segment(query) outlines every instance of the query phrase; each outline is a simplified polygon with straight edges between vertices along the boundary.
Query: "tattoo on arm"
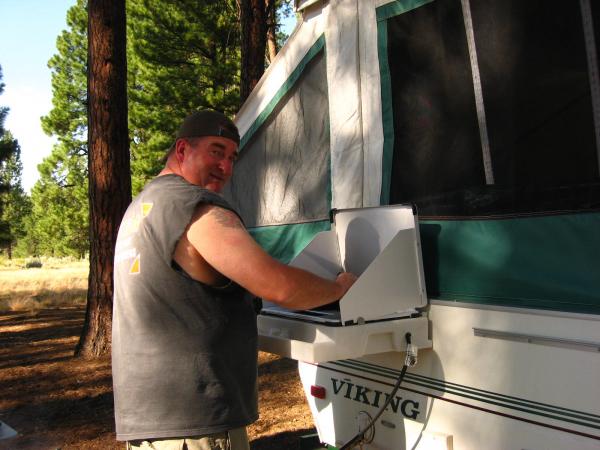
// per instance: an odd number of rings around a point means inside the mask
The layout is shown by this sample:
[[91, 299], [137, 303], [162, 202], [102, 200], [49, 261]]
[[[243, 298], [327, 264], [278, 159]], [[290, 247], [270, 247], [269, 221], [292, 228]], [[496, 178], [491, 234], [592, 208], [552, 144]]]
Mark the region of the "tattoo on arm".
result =
[[241, 229], [245, 229], [238, 217], [233, 213], [229, 211], [223, 209], [219, 207], [215, 207], [211, 209], [209, 214], [221, 225], [228, 228]]

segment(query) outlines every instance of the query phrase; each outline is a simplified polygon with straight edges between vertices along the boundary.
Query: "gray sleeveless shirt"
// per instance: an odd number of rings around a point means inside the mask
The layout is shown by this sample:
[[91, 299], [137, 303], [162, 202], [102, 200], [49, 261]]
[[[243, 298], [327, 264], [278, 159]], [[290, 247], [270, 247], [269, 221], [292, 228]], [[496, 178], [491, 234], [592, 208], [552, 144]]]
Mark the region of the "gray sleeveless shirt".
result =
[[218, 290], [194, 280], [181, 271], [173, 268], [172, 255], [198, 204], [207, 203], [232, 209], [221, 196], [190, 184], [177, 175], [165, 175], [152, 180], [129, 206], [119, 229], [115, 256], [112, 355], [113, 379], [117, 440], [128, 440], [190, 436], [214, 433], [250, 424], [257, 419], [257, 337], [255, 312], [244, 290], [235, 284]]

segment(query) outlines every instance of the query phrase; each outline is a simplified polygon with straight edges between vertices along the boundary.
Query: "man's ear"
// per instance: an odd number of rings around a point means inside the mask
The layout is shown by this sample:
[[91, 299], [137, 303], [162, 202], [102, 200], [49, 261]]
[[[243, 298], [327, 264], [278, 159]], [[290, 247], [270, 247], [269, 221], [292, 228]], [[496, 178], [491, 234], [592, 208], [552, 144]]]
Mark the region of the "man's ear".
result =
[[183, 162], [184, 158], [184, 152], [187, 145], [187, 143], [184, 139], [180, 139], [176, 141], [175, 148], [175, 155], [176, 159], [179, 163]]

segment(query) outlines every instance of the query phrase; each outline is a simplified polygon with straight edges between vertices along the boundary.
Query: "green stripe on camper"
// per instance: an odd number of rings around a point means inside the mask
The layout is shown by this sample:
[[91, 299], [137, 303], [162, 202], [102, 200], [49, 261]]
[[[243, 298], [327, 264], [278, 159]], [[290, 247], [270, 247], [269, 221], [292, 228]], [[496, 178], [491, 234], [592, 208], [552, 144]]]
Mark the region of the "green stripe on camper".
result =
[[452, 301], [600, 314], [600, 258], [600, 213], [581, 213], [549, 216], [502, 219], [460, 220], [420, 220], [420, 227], [426, 283], [429, 298]]
[[380, 200], [380, 205], [385, 205], [389, 204], [390, 189], [391, 181], [391, 171], [393, 159], [394, 141], [393, 110], [392, 98], [391, 77], [388, 63], [387, 50], [387, 38], [388, 34], [386, 21], [381, 21], [377, 23], [378, 46], [381, 86], [381, 97], [382, 119], [384, 139], [382, 157], [382, 174]]
[[240, 152], [251, 139], [254, 135], [269, 117], [272, 112], [276, 107], [280, 100], [289, 92], [300, 77], [305, 68], [310, 62], [325, 46], [325, 38], [323, 33], [316, 41], [290, 75], [279, 89], [271, 100], [261, 112], [245, 134], [242, 136], [239, 148]]
[[[600, 213], [582, 213], [539, 217], [466, 220], [420, 220], [420, 232], [428, 297], [449, 302], [458, 302], [600, 314], [600, 261], [597, 257], [600, 251]], [[331, 225], [328, 220], [305, 223], [259, 227], [249, 230], [257, 242], [274, 257], [286, 263], [292, 260], [318, 232], [329, 230]]]
[[434, 0], [398, 0], [379, 7], [376, 10], [376, 17], [378, 22], [386, 20], [390, 18], [404, 13], [429, 3]]
[[262, 248], [266, 250], [270, 255], [284, 263], [289, 263], [295, 256], [301, 252], [318, 232], [331, 230], [331, 225], [329, 219], [320, 221], [283, 225], [257, 227], [249, 229], [250, 233]]

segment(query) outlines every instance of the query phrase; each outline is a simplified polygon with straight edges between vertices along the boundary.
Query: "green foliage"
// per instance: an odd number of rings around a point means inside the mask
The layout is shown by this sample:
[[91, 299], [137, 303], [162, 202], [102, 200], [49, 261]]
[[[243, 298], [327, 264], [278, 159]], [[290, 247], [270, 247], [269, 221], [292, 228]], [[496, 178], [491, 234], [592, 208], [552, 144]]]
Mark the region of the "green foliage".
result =
[[[192, 111], [204, 108], [218, 109], [231, 116], [236, 112], [239, 102], [240, 59], [239, 20], [236, 0], [127, 0], [129, 126], [131, 139], [132, 193], [137, 194], [144, 185], [160, 171], [167, 150], [172, 143], [176, 129], [185, 115]], [[56, 137], [58, 142], [39, 168], [41, 177], [32, 190], [30, 200], [24, 192], [15, 191], [20, 210], [11, 212], [12, 217], [20, 216], [15, 254], [82, 257], [88, 250], [87, 131], [87, 0], [78, 0], [67, 12], [67, 28], [57, 37], [57, 52], [47, 63], [52, 72], [53, 108], [42, 120], [42, 127], [47, 134]], [[290, 0], [276, 0], [277, 20], [290, 13]], [[0, 130], [7, 112], [6, 108], [0, 108]], [[283, 42], [286, 37], [278, 32], [278, 38]], [[0, 94], [2, 88], [0, 71]]]
[[26, 237], [17, 248], [19, 252], [31, 255], [66, 256], [82, 257], [88, 250], [87, 132], [87, 19], [86, 0], [78, 0], [76, 5], [70, 8], [67, 14], [68, 29], [62, 32], [57, 39], [57, 54], [51, 58], [48, 65], [52, 72], [53, 108], [42, 120], [42, 127], [47, 134], [57, 137], [58, 141], [51, 153], [38, 167], [41, 176], [31, 192], [31, 212], [25, 222]]
[[[21, 184], [22, 164], [20, 158], [20, 147], [10, 132], [4, 129], [4, 122], [9, 109], [3, 106], [0, 110], [0, 250], [6, 253], [8, 257], [12, 258], [12, 250], [17, 242], [24, 234], [23, 222], [30, 209], [29, 199], [23, 189]], [[0, 95], [5, 87], [2, 81], [2, 71], [0, 66]]]
[[[6, 131], [4, 127], [4, 123], [9, 110], [9, 108], [7, 107], [0, 106], [0, 164], [4, 163], [10, 156], [13, 151], [13, 145], [12, 141], [5, 139]], [[0, 65], [0, 95], [3, 93], [5, 85], [2, 81], [3, 76], [2, 73], [2, 68]], [[0, 182], [0, 192], [7, 190], [7, 184]], [[0, 203], [0, 208], [1, 208], [2, 203]], [[0, 209], [0, 213], [1, 213], [2, 209]]]
[[87, 17], [86, 0], [78, 0], [76, 5], [70, 8], [67, 13], [67, 22], [68, 30], [63, 30], [57, 39], [57, 47], [58, 53], [51, 58], [48, 65], [52, 72], [53, 108], [48, 115], [42, 118], [42, 127], [46, 134], [56, 136], [60, 144], [66, 145], [70, 156], [77, 157], [87, 155]]
[[27, 236], [24, 241], [25, 248], [18, 248], [31, 255], [43, 255], [60, 257], [65, 256], [83, 257], [89, 249], [88, 232], [88, 200], [86, 162], [86, 158], [69, 156], [70, 148], [63, 144], [58, 144], [47, 158], [38, 167], [40, 171], [40, 178], [33, 187], [31, 195], [32, 210], [26, 221], [25, 225]]
[[280, 49], [284, 45], [290, 35], [281, 30], [281, 23], [286, 19], [290, 17], [294, 14], [292, 3], [292, 0], [275, 0], [276, 16], [276, 32], [277, 48]]
[[[4, 123], [9, 110], [9, 108], [4, 106], [0, 106], [0, 138], [5, 136], [6, 131], [4, 128]], [[7, 147], [3, 144], [4, 145], [0, 145], [0, 162], [4, 161], [11, 153], [11, 149]], [[0, 65], [0, 96], [4, 91], [5, 84], [2, 82], [3, 76], [2, 72], [2, 68]]]
[[29, 197], [25, 192], [22, 186], [21, 178], [22, 172], [22, 163], [20, 159], [20, 147], [10, 132], [5, 132], [4, 136], [0, 140], [0, 145], [5, 143], [11, 146], [12, 150], [12, 154], [4, 161], [0, 163], [0, 183], [6, 186], [8, 189], [0, 194], [0, 202], [2, 205], [0, 212], [0, 247], [6, 253], [10, 259], [13, 255], [13, 251], [18, 242], [25, 236], [25, 221], [31, 210], [31, 203]]
[[239, 102], [239, 34], [236, 4], [234, 0], [205, 1], [195, 0], [129, 0], [128, 5], [128, 66], [130, 132], [132, 139], [132, 182], [134, 194], [161, 169], [166, 150], [172, 143], [175, 131], [182, 119], [190, 112], [198, 109], [211, 108], [233, 115]]

